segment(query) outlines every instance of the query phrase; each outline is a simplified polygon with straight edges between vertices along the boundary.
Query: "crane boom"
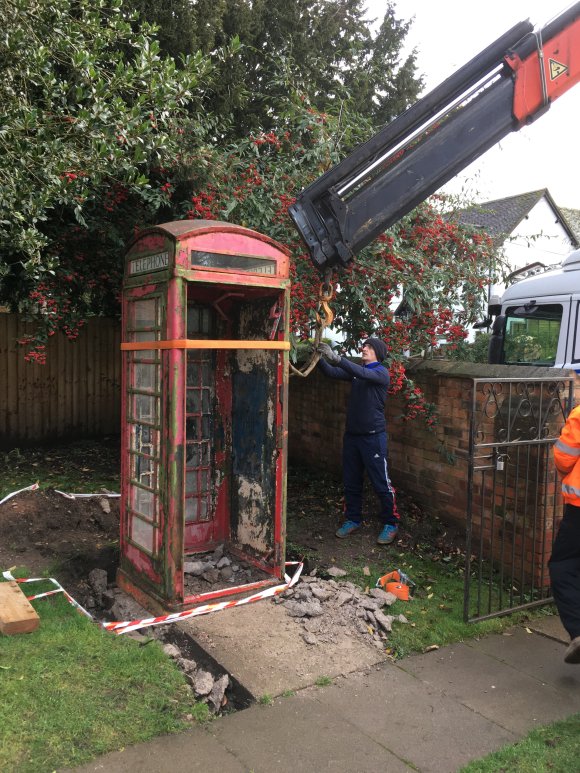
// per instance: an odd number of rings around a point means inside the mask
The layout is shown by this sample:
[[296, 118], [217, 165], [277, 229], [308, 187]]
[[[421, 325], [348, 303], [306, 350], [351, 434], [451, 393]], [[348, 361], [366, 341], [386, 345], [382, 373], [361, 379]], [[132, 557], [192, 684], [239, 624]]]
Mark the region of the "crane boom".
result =
[[309, 252], [314, 266], [322, 273], [334, 267], [345, 267], [359, 251], [508, 134], [533, 121], [547, 110], [552, 102], [580, 81], [580, 1], [537, 32], [529, 21], [519, 22], [459, 70], [301, 192], [288, 211]]

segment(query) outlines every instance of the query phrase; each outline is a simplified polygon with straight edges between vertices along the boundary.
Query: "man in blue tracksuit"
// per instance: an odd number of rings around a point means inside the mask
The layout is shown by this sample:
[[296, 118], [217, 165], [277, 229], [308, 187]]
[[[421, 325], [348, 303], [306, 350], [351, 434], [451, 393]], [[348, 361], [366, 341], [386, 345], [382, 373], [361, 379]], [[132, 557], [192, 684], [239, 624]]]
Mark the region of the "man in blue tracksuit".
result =
[[388, 351], [384, 342], [376, 338], [369, 338], [362, 346], [362, 365], [356, 364], [334, 352], [328, 344], [320, 343], [318, 350], [322, 356], [318, 365], [324, 374], [332, 378], [350, 381], [352, 385], [348, 404], [345, 431], [343, 442], [343, 475], [345, 502], [345, 521], [336, 533], [337, 538], [347, 537], [360, 528], [362, 517], [361, 513], [364, 473], [366, 471], [380, 502], [380, 516], [383, 526], [377, 541], [381, 544], [391, 544], [395, 539], [398, 531], [399, 519], [395, 501], [395, 493], [389, 478], [387, 464], [387, 443], [385, 406], [390, 379], [388, 370], [382, 365]]

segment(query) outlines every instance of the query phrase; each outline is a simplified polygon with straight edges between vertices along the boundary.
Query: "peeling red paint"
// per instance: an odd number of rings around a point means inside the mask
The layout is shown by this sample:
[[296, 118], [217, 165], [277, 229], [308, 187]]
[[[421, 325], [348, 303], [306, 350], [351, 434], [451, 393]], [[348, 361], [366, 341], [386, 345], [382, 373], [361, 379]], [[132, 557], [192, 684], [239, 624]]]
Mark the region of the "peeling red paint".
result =
[[[194, 597], [184, 598], [183, 567], [184, 555], [213, 549], [219, 544], [275, 577], [283, 576], [286, 494], [288, 352], [218, 348], [211, 354], [195, 354], [201, 350], [165, 349], [150, 356], [160, 357], [160, 398], [149, 382], [158, 367], [145, 353], [123, 352], [121, 551], [120, 575], [126, 588], [154, 608], [161, 603], [172, 610], [195, 601]], [[287, 341], [287, 325], [277, 326], [271, 309], [282, 310], [287, 319], [289, 307], [288, 252], [270, 238], [240, 227], [216, 222], [177, 221], [150, 229], [134, 240], [126, 254], [127, 267], [123, 303], [123, 341], [149, 340], [147, 329], [160, 341], [200, 337], [215, 340]], [[275, 272], [267, 275], [249, 270], [190, 268], [191, 251], [238, 257], [217, 260], [217, 264], [263, 267], [251, 257], [275, 260]], [[133, 315], [144, 327], [136, 340], [130, 330], [129, 304], [144, 303]], [[142, 508], [157, 500], [157, 517], [153, 523], [148, 515], [134, 515], [132, 499]], [[159, 328], [146, 327], [154, 303], [158, 304]], [[201, 381], [198, 386], [188, 385], [188, 361]], [[140, 473], [143, 484], [131, 483], [131, 457]], [[149, 469], [158, 469], [157, 493], [148, 493], [152, 481]], [[159, 427], [159, 448], [151, 447], [152, 427]], [[188, 313], [199, 326], [199, 333], [189, 332]], [[135, 402], [139, 416], [130, 415], [130, 395]], [[137, 529], [134, 540], [130, 537], [133, 520]], [[195, 494], [210, 479], [210, 488]], [[139, 437], [139, 448], [130, 448]], [[191, 511], [186, 519], [186, 501]], [[155, 416], [146, 413], [155, 407]], [[204, 408], [194, 407], [201, 400]]]

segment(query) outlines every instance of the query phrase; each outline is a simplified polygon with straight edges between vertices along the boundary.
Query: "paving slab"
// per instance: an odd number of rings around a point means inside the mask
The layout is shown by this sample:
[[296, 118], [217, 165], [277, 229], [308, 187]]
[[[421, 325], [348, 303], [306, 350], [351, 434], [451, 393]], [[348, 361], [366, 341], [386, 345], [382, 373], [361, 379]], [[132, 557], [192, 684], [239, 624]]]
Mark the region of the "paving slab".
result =
[[513, 668], [534, 678], [543, 684], [549, 684], [564, 695], [580, 709], [580, 668], [576, 665], [566, 664], [563, 659], [565, 649], [560, 642], [527, 632], [525, 627], [515, 627], [499, 636], [485, 637], [478, 641], [471, 641], [466, 644], [509, 665]]
[[314, 684], [320, 676], [334, 677], [371, 666], [387, 659], [384, 651], [368, 645], [354, 634], [345, 633], [333, 642], [315, 645], [306, 644], [301, 635], [303, 628], [278, 604], [265, 600], [253, 604], [233, 608], [223, 612], [201, 616], [179, 624], [180, 628], [189, 634], [255, 697], [280, 695], [287, 690], [296, 690]]
[[[465, 644], [457, 644], [439, 651], [406, 659], [400, 667], [453, 698], [508, 730], [522, 736], [536, 727], [577, 713], [577, 702], [563, 692], [485, 653]], [[530, 636], [530, 647], [535, 645]]]
[[481, 757], [517, 739], [516, 735], [446, 695], [439, 689], [422, 681], [394, 664], [377, 666], [364, 674], [354, 674], [319, 692], [319, 700], [332, 716], [345, 718], [361, 731], [402, 759], [406, 760], [423, 773], [453, 773], [472, 759]]
[[209, 773], [214, 770], [223, 773], [248, 773], [249, 768], [228, 751], [205, 729], [199, 726], [181, 734], [161, 736], [147, 742], [105, 755], [83, 766], [73, 769], [78, 773]]
[[568, 645], [570, 641], [570, 638], [557, 615], [550, 616], [536, 619], [527, 623], [528, 628], [534, 632], [556, 640]]
[[328, 771], [332, 773], [352, 773], [359, 770], [368, 773], [410, 773], [415, 769], [391, 751], [387, 745], [379, 742], [351, 721], [327, 708], [320, 702], [319, 697], [328, 688], [310, 688], [288, 698], [276, 699], [271, 706], [256, 706], [213, 723], [211, 729], [217, 740], [253, 773], [271, 773], [275, 771], [296, 771], [303, 773], [314, 771]]

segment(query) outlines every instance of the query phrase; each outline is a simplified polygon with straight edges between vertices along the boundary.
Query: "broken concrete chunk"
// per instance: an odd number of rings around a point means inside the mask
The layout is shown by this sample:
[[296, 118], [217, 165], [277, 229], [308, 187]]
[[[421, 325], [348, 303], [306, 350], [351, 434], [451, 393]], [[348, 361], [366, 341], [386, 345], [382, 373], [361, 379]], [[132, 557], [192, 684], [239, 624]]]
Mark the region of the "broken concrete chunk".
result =
[[226, 581], [231, 579], [233, 577], [234, 573], [232, 567], [228, 565], [226, 565], [218, 571], [220, 571], [221, 578]]
[[369, 590], [369, 595], [373, 598], [379, 600], [384, 604], [389, 606], [397, 600], [397, 598], [393, 593], [387, 592], [380, 588], [373, 588]]
[[376, 610], [374, 614], [376, 620], [381, 629], [387, 632], [391, 632], [392, 628], [393, 616], [386, 615], [379, 610]]
[[353, 594], [348, 591], [343, 591], [338, 594], [336, 600], [337, 606], [341, 606], [348, 602], [353, 598]]
[[214, 685], [214, 680], [211, 674], [204, 670], [200, 669], [195, 675], [193, 685], [196, 695], [201, 696], [209, 695]]
[[312, 596], [321, 601], [326, 601], [330, 599], [334, 594], [330, 589], [324, 588], [319, 585], [312, 585], [311, 588]]
[[310, 600], [313, 595], [311, 588], [307, 585], [303, 586], [299, 586], [296, 590], [294, 598], [297, 600]]
[[397, 621], [401, 623], [408, 624], [409, 621], [408, 620], [403, 614], [399, 614], [396, 619]]
[[383, 604], [379, 601], [370, 597], [362, 596], [359, 602], [364, 609], [373, 610], [379, 609]]
[[[197, 664], [195, 660], [179, 657], [175, 658], [177, 663], [183, 671], [187, 674], [193, 674], [197, 668]], [[174, 646], [172, 645], [165, 645], [168, 646]]]
[[320, 631], [322, 624], [320, 617], [316, 618], [307, 618], [303, 621], [303, 625], [305, 630], [311, 633], [317, 633]]
[[290, 615], [294, 617], [314, 617], [321, 616], [324, 611], [322, 607], [318, 601], [314, 600], [312, 601], [290, 601], [285, 604], [285, 608]]
[[348, 573], [344, 570], [337, 567], [332, 567], [327, 570], [327, 574], [333, 578], [346, 576]]
[[304, 631], [302, 634], [302, 637], [306, 644], [311, 645], [316, 645], [318, 642], [316, 636], [308, 631]]
[[192, 561], [188, 562], [184, 562], [183, 570], [185, 574], [190, 574], [196, 576], [201, 576], [208, 566], [205, 562], [201, 561]]
[[111, 510], [110, 504], [107, 498], [99, 498], [98, 502], [101, 508], [104, 513], [108, 514], [112, 511]]
[[221, 569], [227, 566], [230, 566], [232, 562], [231, 561], [227, 556], [224, 556], [218, 560], [216, 564], [216, 568]]
[[96, 593], [100, 594], [107, 589], [107, 573], [104, 569], [95, 568], [89, 572], [88, 576], [88, 580], [91, 587]]
[[205, 570], [201, 576], [204, 580], [211, 584], [215, 583], [219, 580], [220, 576], [220, 571], [214, 567], [209, 569]]
[[181, 657], [181, 653], [179, 649], [175, 645], [167, 643], [169, 644], [164, 644], [162, 648], [164, 653], [170, 657], [176, 659]]
[[214, 711], [218, 711], [221, 708], [226, 690], [229, 685], [229, 678], [228, 674], [224, 674], [215, 681], [208, 698], [208, 703], [213, 707]]

